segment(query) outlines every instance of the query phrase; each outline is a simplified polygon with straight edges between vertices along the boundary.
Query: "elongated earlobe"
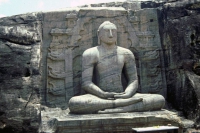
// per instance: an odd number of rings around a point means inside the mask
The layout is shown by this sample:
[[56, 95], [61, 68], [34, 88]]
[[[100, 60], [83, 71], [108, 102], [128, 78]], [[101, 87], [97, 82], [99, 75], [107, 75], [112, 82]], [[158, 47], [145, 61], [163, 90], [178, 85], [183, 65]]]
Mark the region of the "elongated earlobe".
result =
[[98, 43], [99, 46], [100, 44], [100, 42], [99, 31], [97, 31]]

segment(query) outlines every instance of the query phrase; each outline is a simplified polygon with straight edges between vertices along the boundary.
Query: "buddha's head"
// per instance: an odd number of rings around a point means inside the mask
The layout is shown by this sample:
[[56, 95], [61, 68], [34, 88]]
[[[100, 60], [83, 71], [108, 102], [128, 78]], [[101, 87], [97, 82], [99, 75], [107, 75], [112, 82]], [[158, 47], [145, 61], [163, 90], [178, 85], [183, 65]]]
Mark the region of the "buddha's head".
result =
[[98, 43], [100, 46], [101, 42], [102, 42], [106, 44], [112, 45], [110, 44], [116, 44], [117, 40], [117, 29], [116, 25], [110, 22], [111, 21], [106, 21], [102, 23], [99, 27], [97, 32], [98, 38]]

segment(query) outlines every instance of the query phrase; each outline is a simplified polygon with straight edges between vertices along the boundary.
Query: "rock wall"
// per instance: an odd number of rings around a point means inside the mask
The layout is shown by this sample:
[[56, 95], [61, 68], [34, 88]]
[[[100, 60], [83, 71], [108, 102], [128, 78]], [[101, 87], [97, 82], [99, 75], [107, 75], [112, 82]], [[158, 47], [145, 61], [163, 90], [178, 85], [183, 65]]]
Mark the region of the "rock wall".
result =
[[166, 3], [161, 10], [160, 19], [161, 23], [160, 32], [162, 36], [163, 52], [164, 50], [166, 72], [168, 101], [177, 109], [183, 111], [187, 118], [194, 119], [199, 122], [200, 97], [199, 78], [199, 32], [200, 28], [199, 23], [200, 19], [199, 14], [199, 9], [200, 7], [198, 2], [181, 1], [181, 2]]
[[41, 21], [42, 17], [40, 13], [30, 13], [32, 14], [19, 15], [0, 19], [0, 82], [0, 132], [4, 133], [5, 132], [13, 133], [26, 132], [37, 132], [39, 126], [40, 118], [40, 100], [41, 80], [41, 76], [39, 71], [40, 53], [40, 48], [42, 36], [41, 35]]
[[[199, 50], [200, 46], [200, 15], [200, 1], [195, 1], [149, 2], [116, 2], [87, 5], [74, 9], [69, 9], [53, 12], [33, 13], [3, 18], [0, 19], [0, 92], [0, 132], [8, 132], [12, 133], [23, 132], [37, 132], [40, 124], [40, 112], [44, 108], [40, 106], [57, 107], [65, 109], [69, 98], [74, 95], [78, 95], [82, 93], [80, 89], [80, 81], [81, 71], [80, 56], [83, 51], [88, 48], [96, 45], [97, 39], [96, 34], [96, 30], [101, 22], [107, 19], [104, 14], [112, 21], [116, 22], [121, 29], [119, 44], [132, 50], [136, 57], [139, 76], [146, 80], [140, 80], [141, 86], [140, 91], [151, 93], [144, 84], [150, 81], [145, 74], [151, 72], [150, 78], [158, 72], [157, 76], [163, 80], [156, 82], [155, 86], [164, 90], [158, 93], [164, 94], [169, 103], [167, 107], [169, 109], [173, 108], [183, 112], [186, 117], [195, 121], [197, 126], [200, 122], [200, 106], [200, 77], [200, 61], [199, 63], [200, 54]], [[156, 49], [151, 49], [144, 46], [144, 39], [141, 44], [139, 38], [144, 34], [139, 34], [137, 25], [140, 19], [143, 24], [139, 25], [141, 29], [154, 32], [154, 34], [148, 32], [149, 37], [154, 37], [153, 45], [157, 45]], [[70, 70], [71, 77], [57, 82], [63, 83], [68, 82], [66, 88], [74, 87], [63, 96], [63, 86], [59, 86], [55, 92], [52, 88], [56, 86], [55, 82], [55, 75], [60, 76], [64, 76], [70, 72], [57, 74], [65, 69]], [[73, 56], [72, 65], [68, 65], [62, 60], [54, 65], [55, 60], [49, 59], [57, 56], [54, 52], [60, 49], [67, 49], [65, 52], [69, 62]], [[105, 14], [100, 11], [94, 11], [95, 9], [89, 9], [89, 7], [117, 7], [116, 12], [110, 11]], [[65, 43], [70, 45], [66, 47], [53, 47], [56, 43], [56, 37], [58, 33], [62, 43], [63, 38], [67, 38]], [[161, 63], [157, 66], [155, 71], [140, 71], [148, 65], [154, 65], [153, 61]], [[141, 54], [145, 56], [145, 51], [151, 51], [146, 53], [147, 57], [143, 60], [148, 62], [140, 62]], [[149, 55], [154, 56], [159, 55], [159, 58], [148, 60]], [[147, 24], [144, 18], [149, 18]], [[117, 12], [122, 15], [116, 16]], [[50, 74], [50, 78], [46, 77]], [[133, 34], [130, 33], [134, 30]]]

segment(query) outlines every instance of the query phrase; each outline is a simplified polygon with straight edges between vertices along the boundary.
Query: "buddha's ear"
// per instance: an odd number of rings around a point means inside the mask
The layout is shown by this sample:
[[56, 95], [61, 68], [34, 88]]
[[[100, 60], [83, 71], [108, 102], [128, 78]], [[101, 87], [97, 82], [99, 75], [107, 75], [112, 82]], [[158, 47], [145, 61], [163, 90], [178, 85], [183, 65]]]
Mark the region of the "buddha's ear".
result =
[[116, 39], [115, 45], [117, 46], [117, 40], [119, 39]]
[[98, 43], [99, 46], [100, 44], [100, 42], [99, 31], [97, 31]]

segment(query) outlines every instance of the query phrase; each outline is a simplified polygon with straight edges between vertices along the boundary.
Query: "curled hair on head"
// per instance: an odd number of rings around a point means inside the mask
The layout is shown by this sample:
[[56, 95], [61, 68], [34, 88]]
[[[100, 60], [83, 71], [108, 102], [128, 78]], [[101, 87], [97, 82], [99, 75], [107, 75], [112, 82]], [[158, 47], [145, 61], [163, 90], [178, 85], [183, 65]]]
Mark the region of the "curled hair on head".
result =
[[117, 30], [117, 28], [115, 24], [110, 22], [111, 21], [106, 21], [102, 23], [99, 27], [97, 31], [98, 41], [99, 46], [100, 44], [100, 42], [99, 33], [105, 25], [112, 25], [116, 27]]

